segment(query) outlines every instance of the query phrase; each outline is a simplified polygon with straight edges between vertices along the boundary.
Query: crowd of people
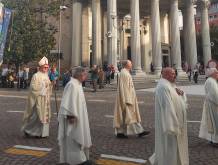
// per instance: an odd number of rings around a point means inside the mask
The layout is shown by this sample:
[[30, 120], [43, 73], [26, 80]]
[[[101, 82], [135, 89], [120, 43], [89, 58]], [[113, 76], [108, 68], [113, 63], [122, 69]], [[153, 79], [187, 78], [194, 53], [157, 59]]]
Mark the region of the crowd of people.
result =
[[17, 88], [27, 88], [28, 84], [29, 76], [29, 68], [25, 66], [22, 67], [18, 69], [17, 73], [16, 74], [16, 70], [14, 66], [10, 66], [3, 64], [3, 65], [1, 69], [1, 76], [0, 80], [1, 80], [0, 86], [4, 88], [14, 88], [15, 86], [15, 81], [17, 81]]
[[[149, 160], [152, 165], [189, 165], [188, 139], [187, 126], [187, 98], [185, 93], [175, 85], [176, 77], [175, 69], [168, 67], [162, 69], [161, 77], [156, 87], [155, 94], [155, 149]], [[63, 76], [66, 78], [65, 85], [58, 114], [58, 141], [60, 152], [60, 163], [67, 163], [71, 165], [91, 165], [92, 163], [89, 159], [89, 150], [92, 144], [87, 108], [86, 102], [83, 89], [83, 82], [87, 80], [88, 73], [86, 69], [78, 66], [69, 71], [65, 71]], [[22, 131], [26, 137], [36, 137], [43, 138], [49, 136], [49, 128], [51, 116], [51, 110], [50, 101], [53, 87], [57, 84], [58, 71], [54, 65], [50, 70], [49, 68], [48, 58], [44, 57], [39, 61], [39, 70], [33, 75], [31, 79], [27, 103], [27, 108], [24, 114], [22, 126]], [[113, 126], [115, 136], [120, 139], [124, 139], [133, 136], [140, 138], [148, 135], [150, 131], [145, 129], [141, 124], [141, 118], [136, 94], [131, 74], [132, 64], [129, 60], [122, 61], [122, 68], [119, 74], [117, 88], [117, 94], [114, 109], [114, 115]], [[216, 68], [208, 68], [207, 73], [207, 79], [205, 83], [205, 101], [203, 107], [202, 119], [200, 127], [199, 137], [208, 140], [213, 146], [218, 147], [218, 117], [217, 113], [218, 105], [218, 72]], [[96, 91], [97, 82], [102, 89], [102, 82], [108, 71], [111, 79], [115, 72], [113, 66], [107, 66], [105, 69], [94, 65], [90, 72], [94, 90]], [[22, 72], [18, 73], [21, 79]], [[3, 76], [6, 71], [2, 70]]]
[[198, 79], [199, 75], [204, 75], [205, 73], [204, 65], [202, 65], [202, 64], [198, 62], [194, 67], [195, 68], [191, 68], [191, 66], [186, 63], [183, 65], [183, 69], [187, 74], [188, 78], [191, 83], [192, 79], [196, 84], [198, 83]]
[[[26, 89], [30, 84], [30, 81], [34, 73], [36, 73], [39, 69], [39, 67], [36, 67], [35, 69], [27, 67], [26, 65], [19, 67], [17, 73], [16, 71], [16, 67], [12, 65], [3, 64], [1, 68], [0, 69], [0, 87], [5, 88], [14, 88], [16, 83], [18, 88]], [[94, 64], [92, 68], [86, 68], [86, 72], [87, 70], [89, 75], [88, 77], [83, 83], [83, 87], [85, 87], [88, 81], [91, 85], [93, 89], [93, 92], [96, 92], [98, 88], [101, 89], [105, 87], [105, 85], [110, 85], [111, 83], [115, 78], [115, 67], [112, 65], [106, 65], [106, 63], [103, 67], [95, 65]], [[56, 66], [56, 64], [51, 64], [49, 67], [48, 71], [48, 75], [54, 89], [59, 89], [59, 86], [62, 85], [64, 88], [66, 85], [70, 80], [71, 75], [70, 70], [66, 69], [65, 70], [61, 76]], [[62, 83], [61, 85], [60, 82], [61, 79]]]
[[105, 84], [108, 85], [106, 84], [110, 85], [111, 84], [111, 80], [114, 80], [115, 78], [115, 67], [112, 65], [108, 65], [106, 64], [102, 67], [95, 65], [94, 64], [90, 71], [91, 77], [91, 82], [93, 86], [93, 92], [96, 92], [97, 90], [97, 85], [99, 85], [99, 89], [104, 88]]

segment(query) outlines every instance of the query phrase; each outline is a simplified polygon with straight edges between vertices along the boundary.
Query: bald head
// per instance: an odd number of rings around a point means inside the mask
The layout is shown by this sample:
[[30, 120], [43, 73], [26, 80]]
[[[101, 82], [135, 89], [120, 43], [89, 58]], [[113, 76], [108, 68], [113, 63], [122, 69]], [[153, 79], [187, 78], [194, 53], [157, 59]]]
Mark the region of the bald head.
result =
[[128, 70], [131, 70], [132, 68], [132, 62], [129, 60], [124, 60], [123, 63], [123, 67]]
[[163, 78], [166, 79], [172, 83], [174, 83], [176, 79], [176, 77], [175, 70], [173, 68], [167, 67], [165, 68], [163, 68], [161, 73]]

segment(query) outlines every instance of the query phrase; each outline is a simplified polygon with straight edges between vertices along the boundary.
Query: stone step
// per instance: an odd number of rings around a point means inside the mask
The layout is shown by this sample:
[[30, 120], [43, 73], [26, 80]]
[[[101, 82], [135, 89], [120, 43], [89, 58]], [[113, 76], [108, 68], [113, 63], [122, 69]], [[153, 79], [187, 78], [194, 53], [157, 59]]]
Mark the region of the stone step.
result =
[[[141, 77], [137, 76], [138, 77], [133, 76], [133, 79], [134, 83], [142, 83], [146, 81], [157, 82], [160, 78], [159, 76], [155, 75], [146, 75], [145, 77]], [[177, 82], [188, 82], [189, 80], [187, 75], [182, 75], [184, 76], [180, 76], [177, 78]], [[206, 80], [205, 75], [199, 75], [198, 77], [198, 81], [200, 82], [204, 82]], [[193, 82], [193, 78], [192, 76], [192, 80]]]

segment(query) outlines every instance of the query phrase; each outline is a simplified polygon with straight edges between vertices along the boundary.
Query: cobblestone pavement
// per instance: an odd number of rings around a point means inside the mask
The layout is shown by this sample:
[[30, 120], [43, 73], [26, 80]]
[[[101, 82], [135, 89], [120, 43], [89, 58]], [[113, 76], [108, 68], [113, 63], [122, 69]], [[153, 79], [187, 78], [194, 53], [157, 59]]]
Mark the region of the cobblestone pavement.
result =
[[[147, 160], [149, 156], [151, 156], [154, 150], [154, 98], [153, 93], [145, 92], [137, 92], [138, 100], [141, 113], [143, 126], [151, 131], [150, 135], [144, 138], [130, 137], [127, 139], [122, 140], [115, 138], [112, 126], [112, 119], [114, 103], [116, 94], [115, 89], [111, 90], [109, 88], [93, 93], [87, 88], [85, 92], [88, 108], [91, 131], [93, 146], [91, 149], [91, 159], [105, 165], [110, 164], [110, 165], [117, 164], [132, 164], [130, 163], [111, 163], [114, 161], [109, 161], [101, 160], [100, 155], [104, 154], [143, 159]], [[56, 116], [54, 113], [56, 112], [54, 98], [52, 100], [52, 108], [53, 114], [50, 128], [50, 138], [44, 139], [24, 138], [20, 131], [21, 123], [23, 114], [20, 112], [25, 109], [27, 92], [26, 90], [17, 91], [16, 89], [12, 90], [0, 89], [0, 144], [0, 165], [51, 165], [58, 164], [59, 154], [57, 138], [57, 131], [58, 125]], [[198, 138], [199, 127], [200, 123], [198, 122], [188, 122], [189, 147], [190, 165], [218, 165], [218, 148], [214, 148], [206, 141]], [[22, 145], [40, 147], [52, 148], [52, 151], [48, 152], [48, 154], [43, 156], [32, 156], [6, 153], [6, 151], [15, 145]], [[188, 114], [188, 120], [193, 121], [200, 121], [202, 112], [203, 98], [202, 96], [188, 96], [189, 105]], [[57, 97], [60, 99], [62, 91], [58, 91]], [[150, 85], [151, 87], [155, 85]]]

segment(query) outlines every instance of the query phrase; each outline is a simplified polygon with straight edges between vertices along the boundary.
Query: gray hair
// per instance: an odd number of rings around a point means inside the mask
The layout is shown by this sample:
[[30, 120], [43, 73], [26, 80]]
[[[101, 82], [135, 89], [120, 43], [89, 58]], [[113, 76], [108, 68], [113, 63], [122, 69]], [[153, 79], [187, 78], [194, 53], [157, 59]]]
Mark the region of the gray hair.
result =
[[73, 67], [71, 70], [71, 76], [75, 78], [79, 78], [82, 74], [83, 73], [86, 71], [85, 68], [79, 66], [77, 67]]

